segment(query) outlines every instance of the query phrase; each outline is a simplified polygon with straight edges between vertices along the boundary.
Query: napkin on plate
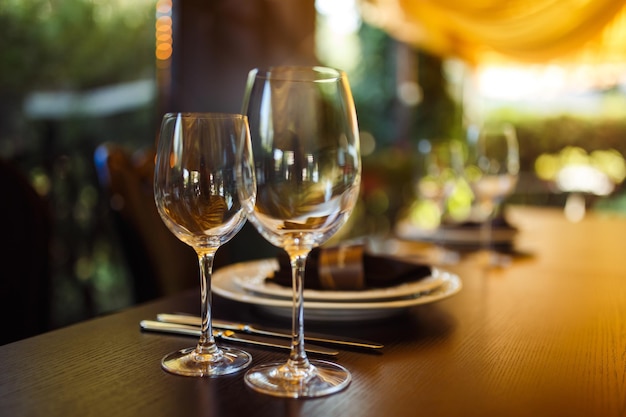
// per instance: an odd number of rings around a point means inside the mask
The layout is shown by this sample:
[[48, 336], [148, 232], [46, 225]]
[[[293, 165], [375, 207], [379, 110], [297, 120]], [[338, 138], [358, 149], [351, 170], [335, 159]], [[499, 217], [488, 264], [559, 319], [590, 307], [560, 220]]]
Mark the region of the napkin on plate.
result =
[[[304, 287], [308, 289], [344, 291], [355, 291], [388, 287], [425, 278], [431, 275], [432, 268], [428, 265], [405, 261], [389, 256], [369, 253], [364, 245], [345, 245], [336, 247], [322, 248], [314, 248], [306, 259]], [[281, 252], [278, 256], [279, 269], [268, 279], [277, 284], [292, 287], [292, 274], [289, 257]]]

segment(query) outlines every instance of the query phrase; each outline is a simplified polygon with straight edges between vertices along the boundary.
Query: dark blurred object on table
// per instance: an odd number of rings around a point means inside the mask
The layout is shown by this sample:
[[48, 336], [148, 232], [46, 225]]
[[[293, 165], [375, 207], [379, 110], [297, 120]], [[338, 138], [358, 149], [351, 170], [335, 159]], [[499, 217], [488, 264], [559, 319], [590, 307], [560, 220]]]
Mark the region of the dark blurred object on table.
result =
[[0, 217], [3, 222], [3, 235], [4, 243], [0, 252], [1, 273], [0, 288], [0, 313], [8, 320], [0, 335], [0, 345], [45, 332], [49, 327], [51, 288], [50, 257], [51, 219], [47, 202], [37, 193], [23, 173], [9, 161], [0, 159], [0, 189], [3, 195], [0, 207]]

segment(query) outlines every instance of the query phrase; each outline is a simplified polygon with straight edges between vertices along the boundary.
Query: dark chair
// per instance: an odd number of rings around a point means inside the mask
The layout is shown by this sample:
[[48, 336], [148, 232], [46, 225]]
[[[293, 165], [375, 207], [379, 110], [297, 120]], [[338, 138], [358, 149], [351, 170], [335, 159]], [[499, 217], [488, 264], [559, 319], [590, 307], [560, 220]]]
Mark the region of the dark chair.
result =
[[0, 191], [2, 195], [0, 206], [0, 219], [2, 219], [2, 238], [4, 242], [0, 251], [0, 313], [7, 321], [0, 334], [0, 344], [4, 344], [40, 333], [45, 332], [50, 327], [51, 285], [50, 254], [51, 226], [51, 218], [47, 202], [38, 195], [25, 176], [12, 163], [0, 159]]
[[[178, 240], [167, 228], [160, 218], [154, 201], [153, 180], [155, 153], [152, 149], [132, 152], [120, 145], [108, 143], [97, 147], [94, 158], [100, 182], [110, 199], [111, 210], [134, 281], [135, 300], [139, 302], [174, 293], [190, 288], [199, 286], [199, 270], [197, 256], [192, 248]], [[214, 269], [230, 263], [273, 256], [278, 249], [268, 244], [251, 226], [246, 225], [236, 237], [218, 250], [214, 263]]]
[[94, 159], [99, 179], [105, 195], [109, 198], [112, 217], [118, 233], [121, 246], [133, 279], [133, 289], [136, 302], [141, 302], [198, 285], [198, 272], [197, 257], [193, 249], [180, 241], [168, 230], [160, 218], [155, 205], [152, 188], [154, 164], [154, 152], [149, 150], [132, 152], [119, 145], [111, 144], [103, 144], [96, 149]]

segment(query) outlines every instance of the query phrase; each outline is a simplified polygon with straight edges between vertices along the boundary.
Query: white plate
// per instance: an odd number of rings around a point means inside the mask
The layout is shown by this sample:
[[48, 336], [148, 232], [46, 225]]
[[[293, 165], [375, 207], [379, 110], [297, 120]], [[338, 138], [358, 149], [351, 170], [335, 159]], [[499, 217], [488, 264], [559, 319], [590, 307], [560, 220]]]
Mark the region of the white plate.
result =
[[[324, 321], [355, 321], [386, 318], [400, 313], [414, 306], [431, 303], [447, 298], [459, 292], [463, 286], [458, 276], [441, 270], [442, 284], [429, 293], [405, 298], [386, 301], [346, 302], [307, 301], [305, 296], [304, 307], [305, 311], [304, 316], [305, 320]], [[264, 277], [276, 268], [275, 259], [268, 259], [234, 264], [219, 269], [212, 275], [212, 292], [226, 298], [256, 306], [271, 314], [291, 319], [292, 309], [292, 304], [291, 300], [259, 296], [249, 292], [237, 285], [235, 281], [251, 277], [260, 276]]]
[[[416, 294], [422, 293], [430, 291], [439, 286], [443, 283], [443, 275], [440, 270], [433, 268], [432, 275], [416, 281], [405, 283], [391, 287], [357, 291], [337, 291], [304, 289], [304, 299], [312, 301], [343, 301], [348, 302], [389, 300], [412, 296]], [[243, 289], [261, 296], [287, 299], [292, 300], [292, 289], [272, 282], [266, 279], [271, 273], [279, 268], [278, 263], [275, 259], [272, 268], [269, 270], [267, 275], [238, 275], [234, 277], [234, 282]]]
[[[482, 242], [482, 235], [480, 227], [473, 228], [453, 227], [446, 227], [435, 229], [426, 229], [418, 227], [407, 220], [399, 221], [396, 228], [396, 235], [401, 238], [409, 240], [420, 240], [439, 241], [443, 243], [476, 245]], [[508, 227], [494, 227], [491, 231], [491, 239], [494, 244], [505, 244], [512, 243], [517, 232], [517, 229]]]

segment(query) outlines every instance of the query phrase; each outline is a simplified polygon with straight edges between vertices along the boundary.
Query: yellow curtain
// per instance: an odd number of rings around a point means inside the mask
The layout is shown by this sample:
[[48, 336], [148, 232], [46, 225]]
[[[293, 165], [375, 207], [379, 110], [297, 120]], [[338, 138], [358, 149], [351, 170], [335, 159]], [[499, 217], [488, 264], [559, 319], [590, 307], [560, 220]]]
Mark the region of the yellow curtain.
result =
[[444, 57], [456, 56], [472, 63], [482, 63], [486, 61], [511, 60], [527, 62], [545, 62], [555, 60], [581, 61], [591, 59], [604, 62], [626, 62], [626, 0], [360, 0], [359, 5], [363, 19], [367, 22], [384, 30], [397, 39]]

